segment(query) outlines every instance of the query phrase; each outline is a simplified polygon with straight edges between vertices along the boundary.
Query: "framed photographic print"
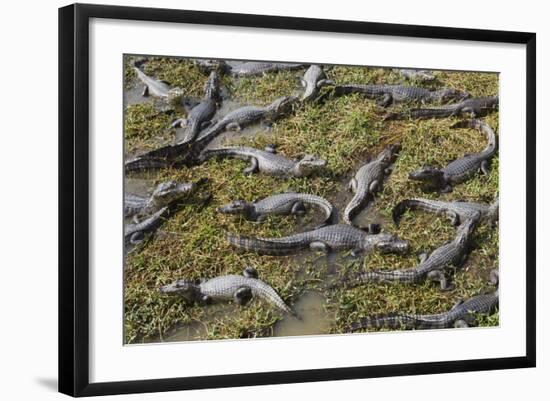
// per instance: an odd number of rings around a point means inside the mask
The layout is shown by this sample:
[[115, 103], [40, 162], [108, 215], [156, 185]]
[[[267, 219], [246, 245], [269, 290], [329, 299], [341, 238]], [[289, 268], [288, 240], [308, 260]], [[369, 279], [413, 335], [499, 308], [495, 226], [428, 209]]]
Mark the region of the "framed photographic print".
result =
[[529, 367], [535, 366], [535, 34], [393, 24], [78, 4], [59, 9], [59, 181], [60, 187], [59, 290], [59, 391], [82, 396]]

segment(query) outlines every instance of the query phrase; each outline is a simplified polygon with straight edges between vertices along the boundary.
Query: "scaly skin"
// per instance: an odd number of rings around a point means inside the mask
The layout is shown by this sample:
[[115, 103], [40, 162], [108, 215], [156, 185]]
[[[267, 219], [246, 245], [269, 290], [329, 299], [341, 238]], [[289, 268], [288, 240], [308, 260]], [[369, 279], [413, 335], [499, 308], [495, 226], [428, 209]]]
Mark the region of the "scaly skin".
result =
[[302, 64], [290, 63], [277, 63], [255, 62], [246, 62], [233, 67], [232, 67], [230, 71], [231, 75], [240, 77], [249, 76], [262, 75], [267, 73], [280, 71], [285, 70], [294, 70], [303, 68], [305, 66]]
[[388, 233], [370, 234], [365, 231], [346, 224], [337, 224], [320, 228], [315, 230], [279, 238], [256, 238], [246, 237], [230, 234], [225, 235], [228, 241], [233, 247], [254, 252], [261, 255], [290, 255], [308, 249], [319, 250], [327, 252], [331, 251], [352, 250], [354, 254], [366, 253], [375, 250], [384, 252], [402, 253], [408, 251], [408, 243]]
[[179, 88], [171, 88], [170, 85], [163, 81], [156, 80], [142, 72], [141, 69], [134, 65], [134, 69], [139, 79], [144, 83], [144, 87], [143, 96], [147, 96], [151, 95], [157, 97], [167, 99], [170, 101], [175, 101], [179, 99], [183, 96], [183, 91]]
[[475, 128], [486, 134], [488, 143], [485, 149], [478, 153], [469, 154], [450, 163], [442, 169], [438, 169], [433, 167], [424, 167], [416, 171], [409, 174], [409, 179], [414, 180], [428, 182], [433, 187], [443, 192], [451, 192], [453, 185], [466, 181], [480, 169], [486, 175], [488, 172], [488, 161], [496, 152], [497, 146], [495, 133], [488, 124], [480, 120], [466, 120], [453, 125], [453, 128]]
[[497, 223], [499, 216], [499, 197], [491, 204], [485, 204], [472, 202], [458, 201], [447, 202], [443, 201], [417, 198], [415, 199], [407, 199], [400, 202], [394, 207], [392, 213], [393, 220], [397, 226], [401, 217], [406, 210], [421, 210], [445, 216], [450, 220], [453, 225], [457, 226], [466, 220], [475, 212], [481, 213], [482, 220], [492, 224]]
[[257, 201], [249, 202], [242, 200], [237, 200], [218, 208], [218, 212], [229, 214], [239, 214], [245, 217], [247, 220], [259, 222], [264, 221], [268, 215], [285, 215], [292, 214], [301, 215], [306, 213], [304, 204], [311, 204], [319, 207], [325, 212], [326, 218], [322, 226], [337, 223], [338, 217], [336, 208], [327, 200], [319, 196], [309, 194], [289, 192], [273, 195]]
[[212, 71], [207, 81], [206, 81], [204, 90], [205, 94], [203, 100], [197, 105], [191, 109], [186, 119], [177, 119], [172, 125], [172, 127], [185, 127], [184, 131], [176, 137], [176, 142], [180, 144], [187, 142], [194, 141], [197, 137], [202, 129], [206, 128], [211, 122], [210, 120], [214, 115], [217, 109], [217, 102], [219, 99], [219, 79], [216, 71]]
[[256, 270], [252, 268], [246, 268], [242, 275], [227, 275], [197, 282], [183, 279], [159, 288], [161, 293], [169, 295], [180, 296], [192, 303], [199, 303], [208, 304], [214, 302], [221, 302], [234, 300], [238, 305], [245, 305], [254, 297], [262, 299], [285, 313], [298, 317], [285, 303], [273, 288], [264, 282], [258, 279]]
[[428, 315], [421, 315], [401, 313], [391, 314], [384, 316], [371, 316], [362, 319], [345, 330], [347, 332], [352, 332], [364, 329], [378, 329], [382, 328], [397, 329], [438, 329], [456, 327], [468, 327], [476, 324], [473, 313], [489, 314], [498, 308], [499, 300], [499, 293], [497, 289], [494, 293], [478, 295], [463, 302], [457, 304], [450, 310], [443, 313]]
[[423, 104], [430, 103], [440, 103], [455, 100], [461, 100], [469, 96], [467, 93], [448, 88], [433, 91], [423, 88], [413, 86], [397, 85], [371, 85], [350, 84], [346, 85], [338, 85], [335, 89], [335, 95], [343, 95], [353, 93], [359, 93], [368, 98], [375, 99], [379, 99], [379, 105], [386, 107], [393, 103], [408, 102], [419, 102]]
[[485, 116], [498, 109], [499, 101], [498, 95], [493, 97], [488, 97], [467, 99], [461, 102], [437, 108], [425, 109], [414, 109], [401, 113], [390, 113], [383, 119], [386, 120], [419, 119], [442, 118], [457, 116], [464, 116], [468, 115], [473, 118]]
[[305, 102], [309, 102], [315, 100], [319, 94], [320, 89], [324, 86], [335, 84], [331, 80], [327, 79], [326, 75], [321, 66], [317, 65], [311, 65], [305, 73], [301, 81], [304, 91], [301, 100]]
[[403, 77], [410, 80], [422, 81], [426, 82], [435, 80], [435, 77], [431, 71], [427, 70], [405, 69], [393, 69], [393, 71], [399, 73]]
[[143, 197], [138, 195], [130, 194], [125, 195], [124, 203], [125, 217], [136, 215], [149, 215], [166, 206], [170, 207], [195, 193], [199, 185], [207, 179], [203, 179], [195, 183], [178, 183], [174, 181], [170, 181], [164, 182], [158, 185], [149, 197]]
[[312, 155], [305, 155], [301, 160], [295, 160], [276, 154], [272, 151], [263, 150], [247, 147], [221, 147], [223, 148], [209, 149], [204, 151], [201, 156], [201, 160], [205, 160], [214, 157], [224, 157], [237, 158], [250, 161], [251, 165], [243, 171], [246, 175], [258, 172], [269, 175], [283, 177], [303, 177], [308, 176], [318, 171], [326, 165], [326, 161], [318, 158]]
[[264, 119], [268, 119], [273, 120], [283, 115], [287, 110], [297, 99], [293, 97], [285, 96], [275, 100], [275, 101], [266, 107], [246, 106], [229, 113], [225, 116], [217, 123], [204, 131], [196, 140], [192, 141], [167, 145], [141, 155], [125, 163], [125, 169], [126, 173], [134, 171], [153, 170], [172, 167], [189, 166], [201, 162], [205, 158], [199, 157], [203, 151], [214, 138], [220, 133], [226, 129], [239, 129], [242, 127]]
[[423, 255], [420, 264], [413, 268], [393, 270], [374, 270], [361, 273], [351, 280], [345, 280], [351, 285], [373, 282], [388, 282], [417, 283], [427, 279], [438, 282], [442, 290], [451, 290], [453, 286], [447, 284], [447, 280], [445, 276], [445, 271], [451, 271], [453, 267], [462, 265], [468, 256], [469, 241], [481, 218], [480, 212], [474, 212], [471, 217], [462, 224], [457, 230], [457, 234], [453, 240], [443, 245], [435, 250], [428, 256]]
[[396, 154], [400, 149], [400, 145], [389, 145], [372, 161], [362, 166], [350, 181], [348, 188], [354, 192], [354, 196], [345, 208], [343, 218], [345, 223], [352, 224], [352, 220], [370, 200], [374, 200], [374, 194], [382, 189], [382, 186], [385, 175], [389, 173], [389, 168], [394, 159]]
[[145, 238], [146, 234], [150, 234], [157, 230], [158, 227], [162, 224], [163, 218], [167, 215], [169, 211], [169, 207], [163, 207], [151, 215], [140, 222], [135, 224], [127, 224], [125, 227], [125, 232], [124, 236], [126, 251], [127, 251], [129, 246], [136, 245], [142, 242]]

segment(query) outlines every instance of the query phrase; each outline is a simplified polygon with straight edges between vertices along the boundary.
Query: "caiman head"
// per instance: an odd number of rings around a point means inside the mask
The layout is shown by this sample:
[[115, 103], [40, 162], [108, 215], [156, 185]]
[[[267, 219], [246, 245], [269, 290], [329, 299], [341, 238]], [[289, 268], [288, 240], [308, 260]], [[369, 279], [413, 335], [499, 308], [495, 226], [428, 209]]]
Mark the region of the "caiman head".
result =
[[456, 233], [455, 242], [460, 245], [466, 246], [468, 241], [471, 237], [472, 234], [478, 225], [481, 219], [481, 213], [477, 211], [471, 214], [458, 228]]
[[215, 100], [219, 99], [220, 96], [219, 91], [219, 77], [218, 73], [214, 70], [212, 71], [211, 71], [209, 76], [206, 82], [204, 87], [205, 97], [209, 99], [213, 99]]
[[386, 164], [390, 164], [394, 162], [396, 158], [402, 147], [401, 144], [397, 143], [395, 144], [390, 144], [386, 146], [382, 152], [378, 155], [377, 159], [381, 162]]
[[274, 100], [267, 108], [269, 113], [272, 118], [283, 114], [290, 111], [292, 106], [298, 101], [298, 98], [294, 96], [284, 96]]
[[159, 290], [162, 294], [182, 297], [190, 302], [195, 301], [198, 297], [200, 293], [200, 290], [196, 282], [191, 280], [185, 279], [181, 279], [169, 284], [162, 286]]
[[437, 186], [443, 181], [444, 177], [444, 173], [442, 170], [432, 167], [423, 167], [420, 169], [413, 172], [409, 173], [409, 179], [417, 181], [422, 181], [431, 183], [435, 186]]
[[217, 208], [218, 212], [226, 214], [241, 214], [246, 215], [252, 213], [254, 210], [254, 206], [252, 203], [242, 200], [235, 200], [223, 206]]
[[470, 96], [468, 93], [454, 89], [450, 88], [445, 88], [435, 91], [433, 96], [440, 102], [445, 103], [453, 101], [461, 101], [466, 99]]
[[408, 241], [402, 240], [396, 237], [395, 235], [387, 233], [379, 233], [372, 235], [367, 235], [364, 240], [363, 247], [366, 250], [374, 249], [382, 253], [399, 253], [401, 254], [407, 252], [409, 248], [409, 244]]
[[195, 183], [178, 183], [174, 181], [168, 181], [160, 184], [156, 187], [152, 194], [151, 198], [154, 203], [158, 206], [166, 206], [185, 198], [195, 191], [197, 184]]
[[313, 155], [307, 154], [300, 159], [297, 163], [295, 167], [295, 172], [296, 176], [302, 177], [310, 175], [318, 171], [326, 165], [326, 160], [317, 157]]

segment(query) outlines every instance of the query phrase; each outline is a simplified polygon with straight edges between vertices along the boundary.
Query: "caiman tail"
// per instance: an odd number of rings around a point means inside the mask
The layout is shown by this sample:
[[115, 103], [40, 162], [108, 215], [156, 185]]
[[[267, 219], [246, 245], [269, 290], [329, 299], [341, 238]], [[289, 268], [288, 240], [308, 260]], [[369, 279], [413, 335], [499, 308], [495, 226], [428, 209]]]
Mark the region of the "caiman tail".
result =
[[405, 199], [397, 204], [392, 211], [392, 218], [395, 224], [398, 225], [403, 214], [408, 210], [422, 210], [432, 212], [436, 212], [439, 210], [431, 203], [427, 202], [423, 200], [415, 199]]
[[418, 318], [408, 315], [391, 314], [389, 315], [384, 315], [364, 317], [357, 322], [353, 323], [344, 330], [347, 332], [352, 332], [363, 329], [380, 329], [384, 328], [391, 329], [411, 329], [416, 328], [419, 324]]
[[[360, 212], [364, 212], [367, 208], [371, 202], [371, 198], [370, 194], [363, 194], [357, 193], [348, 204], [345, 209], [343, 215], [343, 219], [346, 224], [353, 225], [352, 221]], [[366, 206], [363, 208], [364, 204]]]
[[231, 234], [230, 232], [225, 234], [227, 240], [232, 246], [236, 248], [254, 252], [261, 255], [269, 255], [276, 256], [287, 255], [297, 253], [301, 250], [306, 248], [309, 245], [300, 241], [288, 241], [284, 242], [275, 240], [270, 240], [250, 237]]
[[371, 270], [360, 273], [356, 273], [343, 279], [346, 287], [353, 287], [361, 284], [375, 282], [391, 282], [414, 283], [420, 280], [423, 276], [418, 273], [416, 268], [406, 268], [408, 269], [388, 270]]
[[451, 128], [469, 128], [476, 129], [480, 131], [486, 135], [487, 141], [487, 145], [485, 149], [481, 153], [491, 156], [496, 152], [497, 146], [497, 139], [494, 131], [488, 124], [481, 120], [477, 119], [472, 119], [470, 120], [466, 120], [460, 121], [451, 126]]

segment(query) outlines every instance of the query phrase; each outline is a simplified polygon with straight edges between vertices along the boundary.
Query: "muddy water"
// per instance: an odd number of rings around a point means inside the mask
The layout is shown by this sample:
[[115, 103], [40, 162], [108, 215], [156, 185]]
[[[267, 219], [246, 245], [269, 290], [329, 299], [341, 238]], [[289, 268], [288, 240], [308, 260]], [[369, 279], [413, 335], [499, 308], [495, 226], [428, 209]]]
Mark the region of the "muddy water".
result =
[[300, 319], [289, 317], [283, 319], [277, 322], [273, 328], [273, 335], [277, 337], [284, 336], [315, 335], [327, 333], [331, 327], [331, 321], [335, 320], [327, 312], [325, 308], [326, 303], [326, 299], [322, 294], [314, 292], [307, 292], [292, 306], [300, 317]]

